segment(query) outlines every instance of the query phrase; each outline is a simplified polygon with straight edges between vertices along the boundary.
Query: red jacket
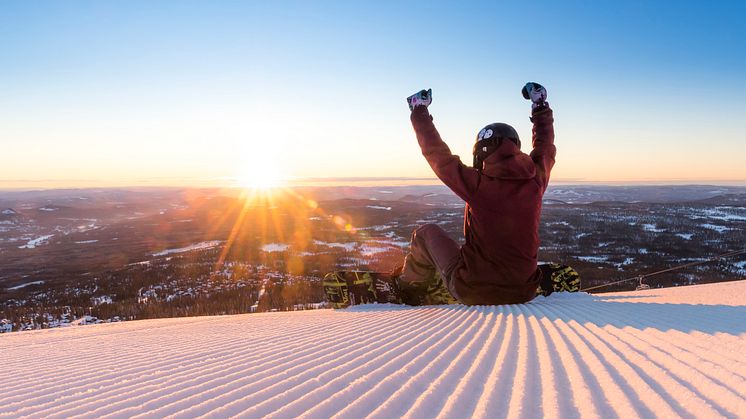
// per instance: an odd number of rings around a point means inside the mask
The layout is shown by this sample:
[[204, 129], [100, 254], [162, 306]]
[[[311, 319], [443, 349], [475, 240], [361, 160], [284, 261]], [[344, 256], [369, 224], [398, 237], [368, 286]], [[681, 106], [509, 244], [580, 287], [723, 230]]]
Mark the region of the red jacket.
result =
[[542, 198], [548, 184], [551, 170], [555, 162], [556, 149], [554, 145], [553, 112], [548, 106], [533, 113], [533, 149], [529, 155], [524, 153], [511, 141], [503, 141], [499, 148], [485, 159], [482, 173], [463, 164], [442, 140], [426, 107], [420, 105], [411, 113], [411, 120], [422, 152], [437, 176], [457, 195], [466, 202], [464, 226], [465, 243], [460, 250], [460, 260], [452, 275], [455, 290], [460, 301], [466, 304], [509, 304], [526, 302], [534, 297], [541, 276], [537, 267], [538, 235]]

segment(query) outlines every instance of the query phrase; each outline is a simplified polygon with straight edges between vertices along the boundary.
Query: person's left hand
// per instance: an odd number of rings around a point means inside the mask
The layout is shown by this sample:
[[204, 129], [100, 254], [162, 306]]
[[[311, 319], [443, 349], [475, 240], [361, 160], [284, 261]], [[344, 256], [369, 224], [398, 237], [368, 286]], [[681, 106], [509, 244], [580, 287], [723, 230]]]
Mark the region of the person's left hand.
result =
[[531, 100], [532, 104], [532, 109], [544, 106], [546, 103], [547, 96], [547, 92], [545, 88], [540, 84], [535, 82], [529, 82], [522, 88], [522, 94], [525, 99]]
[[407, 102], [411, 111], [418, 106], [423, 106], [428, 107], [432, 102], [432, 89], [424, 90], [424, 89], [408, 97]]

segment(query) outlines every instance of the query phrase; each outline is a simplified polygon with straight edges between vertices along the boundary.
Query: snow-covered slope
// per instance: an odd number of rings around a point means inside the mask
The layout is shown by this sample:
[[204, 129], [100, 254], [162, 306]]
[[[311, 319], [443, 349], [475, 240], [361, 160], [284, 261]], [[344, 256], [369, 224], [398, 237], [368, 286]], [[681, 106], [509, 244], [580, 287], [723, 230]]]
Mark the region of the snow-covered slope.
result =
[[343, 311], [330, 310], [142, 321], [0, 335], [0, 416], [64, 417], [75, 416], [143, 416], [280, 417], [380, 417], [542, 417], [650, 417], [746, 417], [746, 281], [689, 287], [592, 296], [583, 294], [542, 297], [526, 305], [478, 307], [450, 306], [412, 308], [399, 306], [365, 306]]

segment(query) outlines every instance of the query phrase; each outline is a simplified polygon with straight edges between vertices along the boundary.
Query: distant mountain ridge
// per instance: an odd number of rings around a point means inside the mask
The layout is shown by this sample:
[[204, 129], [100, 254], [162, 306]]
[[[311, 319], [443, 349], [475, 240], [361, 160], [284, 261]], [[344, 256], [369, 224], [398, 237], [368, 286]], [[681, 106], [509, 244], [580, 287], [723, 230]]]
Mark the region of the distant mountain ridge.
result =
[[608, 201], [662, 203], [676, 203], [697, 201], [709, 199], [725, 195], [741, 195], [746, 196], [746, 187], [732, 186], [684, 185], [644, 186], [575, 186], [553, 185], [551, 183], [545, 195], [545, 199], [556, 199], [571, 203], [587, 203]]

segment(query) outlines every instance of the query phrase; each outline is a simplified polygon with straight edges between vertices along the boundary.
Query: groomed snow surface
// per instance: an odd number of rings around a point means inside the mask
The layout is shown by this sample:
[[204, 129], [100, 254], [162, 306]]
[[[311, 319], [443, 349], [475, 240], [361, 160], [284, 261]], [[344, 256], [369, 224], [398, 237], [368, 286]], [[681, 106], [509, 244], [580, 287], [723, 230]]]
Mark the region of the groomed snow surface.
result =
[[524, 305], [411, 307], [386, 305], [361, 306], [352, 309], [152, 320], [17, 333], [0, 336], [0, 416], [63, 417], [79, 416], [212, 417], [376, 417], [543, 417], [746, 417], [746, 281], [612, 294], [556, 294]]

